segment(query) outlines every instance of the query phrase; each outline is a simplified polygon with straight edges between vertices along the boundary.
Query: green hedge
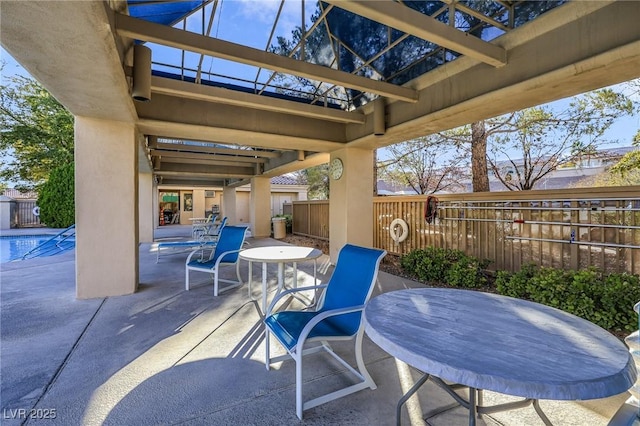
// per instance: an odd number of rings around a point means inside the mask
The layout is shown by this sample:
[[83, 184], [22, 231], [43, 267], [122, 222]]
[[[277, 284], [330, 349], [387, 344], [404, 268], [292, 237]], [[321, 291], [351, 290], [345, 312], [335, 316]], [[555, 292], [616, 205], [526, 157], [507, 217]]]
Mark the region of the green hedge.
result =
[[39, 190], [38, 197], [38, 205], [40, 208], [40, 221], [50, 227], [57, 228], [67, 228], [75, 223], [74, 177], [74, 164], [70, 163], [59, 167], [51, 171], [48, 179]]
[[[501, 271], [496, 272], [495, 285], [497, 292], [503, 295], [530, 300], [557, 308], [588, 320], [606, 329], [614, 331], [632, 331], [638, 328], [637, 315], [632, 308], [640, 299], [640, 276], [623, 273], [604, 274], [595, 268], [575, 271], [568, 271], [551, 268], [539, 267], [533, 264], [526, 264], [516, 273]], [[406, 272], [418, 280], [428, 283], [442, 283], [450, 286], [466, 288], [477, 288], [487, 285], [487, 276], [485, 270], [489, 262], [481, 261], [458, 250], [430, 248], [415, 250], [400, 258], [400, 264]]]
[[638, 328], [638, 318], [632, 307], [640, 300], [640, 276], [623, 273], [604, 274], [595, 268], [575, 271], [567, 271], [527, 264], [521, 271], [510, 273], [503, 271], [497, 272], [496, 287], [499, 293], [511, 296], [530, 300], [557, 308], [588, 320], [606, 329], [621, 331], [632, 331]]
[[422, 281], [427, 282], [435, 282], [446, 283], [452, 286], [471, 288], [476, 288], [481, 287], [486, 284], [486, 278], [484, 270], [488, 265], [488, 261], [481, 261], [458, 250], [445, 249], [432, 247], [415, 250], [406, 255], [401, 257], [400, 261], [401, 265], [405, 271]]

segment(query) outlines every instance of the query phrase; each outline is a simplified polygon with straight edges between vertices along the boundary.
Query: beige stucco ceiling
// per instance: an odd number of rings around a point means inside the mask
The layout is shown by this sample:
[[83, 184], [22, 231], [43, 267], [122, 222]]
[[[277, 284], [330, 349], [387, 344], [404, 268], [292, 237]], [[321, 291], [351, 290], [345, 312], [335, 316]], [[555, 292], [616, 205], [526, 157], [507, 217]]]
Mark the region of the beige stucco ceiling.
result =
[[[168, 180], [213, 183], [242, 182], [254, 175], [270, 176], [326, 162], [330, 152], [349, 146], [373, 149], [520, 109], [635, 78], [640, 76], [640, 2], [620, 1], [569, 2], [489, 42], [469, 43], [449, 29], [431, 28], [429, 17], [403, 16], [402, 6], [392, 2], [328, 2], [407, 32], [451, 44], [467, 54], [400, 86], [380, 82], [334, 70], [230, 44], [174, 28], [148, 24], [127, 16], [124, 2], [82, 1], [1, 1], [0, 8], [2, 46], [76, 116], [136, 123], [141, 135], [142, 164]], [[386, 99], [385, 135], [374, 135], [374, 114], [372, 102], [352, 111], [331, 110], [320, 105], [309, 105], [154, 77], [150, 103], [133, 102], [131, 94], [132, 37], [163, 42], [188, 50], [278, 69], [335, 82], [379, 94]], [[195, 156], [167, 153], [190, 151], [185, 146], [157, 148], [149, 137], [207, 141], [256, 149], [253, 157], [230, 153], [202, 152]]]

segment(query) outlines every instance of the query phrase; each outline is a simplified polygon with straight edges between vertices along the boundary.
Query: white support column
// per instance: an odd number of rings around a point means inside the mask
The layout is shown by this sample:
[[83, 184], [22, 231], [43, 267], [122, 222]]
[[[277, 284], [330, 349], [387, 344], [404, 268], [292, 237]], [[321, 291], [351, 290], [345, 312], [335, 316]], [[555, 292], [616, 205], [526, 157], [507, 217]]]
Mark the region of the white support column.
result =
[[330, 253], [331, 262], [336, 263], [338, 253], [344, 244], [348, 243], [370, 247], [373, 243], [373, 151], [359, 148], [347, 148], [331, 153], [331, 159], [340, 158], [343, 164], [343, 174], [337, 181], [330, 177]]
[[149, 243], [153, 242], [154, 236], [154, 225], [155, 221], [153, 203], [155, 190], [152, 173], [139, 173], [139, 187], [138, 191], [139, 201], [139, 241], [145, 243]]
[[251, 179], [250, 208], [250, 216], [252, 236], [258, 238], [269, 237], [271, 233], [271, 197], [270, 178], [264, 177], [255, 177]]
[[233, 225], [238, 224], [237, 212], [236, 197], [236, 187], [228, 187], [223, 187], [222, 202], [222, 215], [228, 217], [228, 223]]
[[81, 299], [131, 294], [137, 290], [139, 261], [138, 244], [138, 174], [136, 130], [134, 124], [75, 116], [75, 194], [76, 216], [76, 296]]

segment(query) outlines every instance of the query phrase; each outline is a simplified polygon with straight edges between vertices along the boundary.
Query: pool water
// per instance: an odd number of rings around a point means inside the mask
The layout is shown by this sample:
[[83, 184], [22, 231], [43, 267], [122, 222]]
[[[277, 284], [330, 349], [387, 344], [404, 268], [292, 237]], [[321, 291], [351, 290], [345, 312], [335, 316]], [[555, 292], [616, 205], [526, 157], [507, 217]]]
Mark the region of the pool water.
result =
[[27, 257], [42, 256], [50, 256], [58, 254], [70, 249], [74, 248], [75, 244], [74, 238], [69, 238], [60, 242], [60, 238], [52, 240], [53, 235], [30, 235], [28, 236], [6, 236], [0, 237], [0, 263], [8, 262], [14, 260], [19, 260], [26, 254], [40, 245], [46, 243], [36, 251]]

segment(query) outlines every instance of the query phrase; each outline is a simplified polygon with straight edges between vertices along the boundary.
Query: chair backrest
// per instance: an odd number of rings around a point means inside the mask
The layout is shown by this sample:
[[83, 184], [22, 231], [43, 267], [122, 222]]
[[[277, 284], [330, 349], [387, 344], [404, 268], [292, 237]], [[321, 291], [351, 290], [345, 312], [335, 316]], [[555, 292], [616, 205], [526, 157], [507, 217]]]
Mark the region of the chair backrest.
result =
[[[219, 256], [228, 251], [239, 250], [242, 248], [246, 233], [246, 227], [230, 226], [224, 226], [221, 231], [213, 255], [211, 259], [217, 260]], [[234, 263], [238, 260], [238, 252], [224, 255], [224, 257], [221, 262]]]
[[[324, 296], [324, 302], [321, 311], [364, 305], [370, 297], [378, 274], [379, 264], [387, 252], [383, 250], [363, 247], [347, 244], [340, 251], [337, 262]], [[352, 313], [331, 318], [332, 322], [336, 323], [348, 334], [355, 334], [360, 326], [361, 313]]]
[[212, 232], [213, 235], [219, 235], [221, 231], [226, 225], [228, 218], [225, 216]]
[[205, 223], [213, 223], [217, 217], [212, 214], [209, 214], [205, 221]]

